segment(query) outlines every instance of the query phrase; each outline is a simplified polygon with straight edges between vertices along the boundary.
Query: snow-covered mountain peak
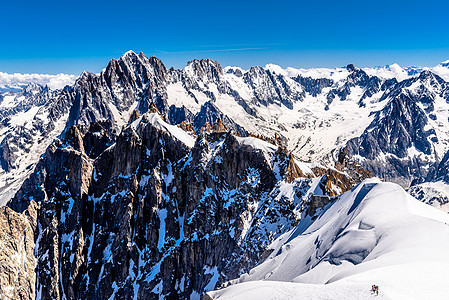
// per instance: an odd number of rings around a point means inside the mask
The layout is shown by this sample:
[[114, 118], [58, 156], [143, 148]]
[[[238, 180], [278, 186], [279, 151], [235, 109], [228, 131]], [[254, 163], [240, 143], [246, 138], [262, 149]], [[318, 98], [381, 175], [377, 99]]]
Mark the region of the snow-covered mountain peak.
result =
[[94, 73], [86, 71], [83, 71], [76, 80], [74, 85], [75, 85], [81, 81], [91, 80], [93, 78], [99, 76]]
[[243, 69], [239, 67], [229, 66], [228, 66], [224, 68], [224, 73], [231, 74], [233, 74], [238, 77], [242, 77], [246, 70]]
[[445, 81], [441, 79], [441, 78], [430, 70], [428, 69], [424, 69], [419, 75], [418, 77], [420, 80], [435, 79], [435, 77], [438, 81], [443, 82]]
[[432, 68], [424, 68], [424, 70], [429, 70], [442, 78], [447, 82], [449, 81], [449, 65], [443, 65], [441, 64], [437, 66]]
[[438, 65], [440, 65], [444, 67], [449, 67], [449, 60], [447, 60], [442, 62]]
[[[119, 59], [125, 60], [128, 59], [132, 59], [138, 57], [139, 55], [132, 50], [129, 50], [123, 54]], [[140, 52], [140, 53], [144, 54], [141, 52]]]
[[150, 59], [156, 59], [154, 58], [156, 57], [147, 57], [142, 51], [138, 54], [133, 51], [128, 51], [118, 59], [120, 61], [129, 65], [136, 65], [136, 66], [140, 65], [144, 65], [150, 63]]
[[403, 69], [399, 64], [395, 63], [392, 64], [387, 66], [388, 68], [389, 69], [393, 71], [402, 71]]
[[23, 89], [19, 94], [23, 96], [28, 97], [35, 95], [38, 93], [42, 92], [45, 88], [47, 90], [49, 89], [47, 85], [43, 86], [42, 85], [32, 82], [23, 88]]

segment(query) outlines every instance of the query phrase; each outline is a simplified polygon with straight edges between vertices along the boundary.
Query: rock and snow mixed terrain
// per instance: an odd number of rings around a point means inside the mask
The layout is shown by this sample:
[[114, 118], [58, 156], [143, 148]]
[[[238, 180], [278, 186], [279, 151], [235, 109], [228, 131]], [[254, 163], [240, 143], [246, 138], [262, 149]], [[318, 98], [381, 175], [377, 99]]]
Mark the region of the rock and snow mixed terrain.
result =
[[449, 291], [444, 274], [449, 266], [449, 259], [446, 254], [449, 249], [449, 215], [422, 203], [408, 195], [401, 187], [390, 183], [382, 183], [377, 180], [366, 180], [357, 187], [341, 196], [334, 202], [324, 207], [315, 219], [305, 218], [293, 229], [281, 236], [268, 247], [274, 250], [266, 261], [238, 279], [226, 288], [208, 294], [214, 299], [257, 299], [272, 298], [295, 299], [369, 299], [372, 295], [370, 288], [372, 284], [380, 285], [380, 299], [445, 299]]
[[113, 60], [99, 75], [84, 72], [73, 85], [58, 91], [32, 84], [19, 93], [4, 93], [0, 95], [0, 115], [2, 119], [0, 126], [0, 203], [5, 203], [14, 193], [33, 168], [39, 156], [52, 141], [74, 124], [88, 124], [104, 119], [111, 119], [118, 130], [125, 124], [135, 109], [141, 114], [147, 112], [152, 102], [171, 124], [191, 123], [197, 133], [207, 123], [212, 124], [219, 118], [227, 127], [245, 136], [249, 133], [271, 138], [277, 135], [301, 161], [325, 164], [332, 167], [339, 149], [348, 147], [350, 155], [378, 177], [407, 186], [428, 179], [449, 149], [447, 121], [449, 117], [447, 100], [449, 96], [448, 87], [449, 68], [447, 62], [432, 68], [413, 68], [403, 69], [397, 65], [380, 68], [359, 69], [351, 65], [346, 68], [328, 69], [283, 69], [277, 66], [255, 67], [245, 70], [235, 67], [222, 68], [218, 63], [211, 60], [191, 61], [183, 70], [166, 69], [160, 60], [130, 51], [117, 60]]
[[[0, 92], [0, 204], [5, 206], [3, 228], [19, 223], [20, 230], [9, 230], [7, 241], [0, 238], [0, 252], [22, 258], [15, 263], [8, 259], [0, 288], [0, 296], [44, 299], [123, 298], [129, 299], [180, 298], [196, 299], [227, 282], [235, 283], [222, 291], [210, 293], [214, 297], [230, 297], [244, 291], [251, 297], [256, 286], [263, 287], [264, 296], [280, 297], [321, 295], [325, 298], [363, 298], [373, 279], [381, 286], [381, 297], [397, 298], [407, 293], [396, 279], [402, 274], [411, 282], [416, 279], [407, 270], [418, 267], [424, 275], [434, 264], [447, 265], [447, 261], [437, 255], [426, 261], [430, 251], [445, 252], [447, 235], [446, 215], [412, 198], [399, 185], [367, 181], [341, 195], [372, 175], [398, 183], [419, 200], [447, 212], [449, 200], [449, 102], [449, 63], [443, 63], [433, 68], [402, 68], [397, 65], [375, 68], [297, 69], [269, 65], [246, 70], [236, 67], [222, 68], [219, 63], [208, 59], [191, 61], [184, 69], [167, 69], [160, 60], [130, 51], [117, 60], [113, 59], [99, 75], [85, 72], [64, 88], [31, 83], [18, 92], [13, 89]], [[21, 261], [26, 261], [26, 276], [22, 274]], [[29, 267], [34, 259], [36, 270]]]
[[[311, 178], [298, 177], [303, 171], [296, 164], [292, 156], [268, 142], [252, 137], [239, 137], [227, 132], [204, 133], [197, 138], [177, 127], [166, 123], [158, 113], [147, 113], [130, 122], [118, 136], [114, 136], [111, 122], [99, 122], [87, 127], [80, 125], [71, 127], [63, 140], [54, 142], [42, 157], [31, 175], [24, 183], [8, 206], [18, 212], [31, 215], [28, 209], [39, 202], [40, 208], [32, 217], [36, 237], [36, 293], [42, 298], [153, 298], [159, 295], [169, 298], [196, 298], [220, 283], [238, 276], [256, 265], [265, 254], [267, 246], [276, 238], [296, 225], [303, 214], [310, 214], [330, 200], [328, 195], [337, 193], [338, 177], [322, 176]], [[344, 174], [340, 174], [341, 180], [351, 181]], [[307, 175], [316, 176], [311, 169], [306, 170]], [[327, 170], [317, 168], [315, 172]]]

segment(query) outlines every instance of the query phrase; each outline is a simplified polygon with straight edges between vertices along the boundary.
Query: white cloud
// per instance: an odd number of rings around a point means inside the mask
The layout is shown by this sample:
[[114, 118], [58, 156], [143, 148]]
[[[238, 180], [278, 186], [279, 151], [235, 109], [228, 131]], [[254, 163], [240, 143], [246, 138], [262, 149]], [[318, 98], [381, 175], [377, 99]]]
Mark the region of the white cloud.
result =
[[274, 64], [267, 64], [265, 67], [265, 69], [270, 71], [276, 74], [279, 74], [284, 76], [288, 76], [288, 72], [278, 65]]
[[[435, 67], [430, 70], [444, 79], [444, 80], [449, 82], [449, 68], [439, 65]], [[443, 63], [445, 63], [444, 61]]]
[[406, 71], [400, 66], [396, 63], [393, 63], [393, 64], [382, 67], [367, 68], [363, 68], [363, 69], [368, 75], [381, 77], [382, 78], [395, 78], [399, 81], [401, 81], [410, 77]]
[[23, 74], [17, 73], [11, 74], [0, 72], [0, 86], [7, 87], [22, 87], [32, 82], [39, 84], [44, 86], [47, 85], [52, 89], [60, 89], [67, 85], [72, 85], [75, 81], [78, 76], [74, 75], [66, 74], [48, 75], [50, 74]]

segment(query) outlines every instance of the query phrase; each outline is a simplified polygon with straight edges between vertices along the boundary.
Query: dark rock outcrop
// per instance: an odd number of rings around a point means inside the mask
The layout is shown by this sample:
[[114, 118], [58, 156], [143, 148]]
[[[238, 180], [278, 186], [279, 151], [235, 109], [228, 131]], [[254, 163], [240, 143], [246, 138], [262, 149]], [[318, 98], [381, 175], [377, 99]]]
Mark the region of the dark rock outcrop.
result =
[[[435, 92], [431, 92], [427, 87], [432, 86], [434, 91], [438, 92], [440, 98], [448, 98], [448, 86], [441, 78], [429, 72], [425, 71], [418, 77], [403, 81], [381, 97], [390, 100], [385, 107], [375, 114], [375, 118], [361, 136], [350, 140], [346, 146], [350, 156], [356, 156], [361, 157], [360, 162], [363, 168], [373, 172], [373, 174], [386, 180], [396, 182], [408, 187], [415, 178], [426, 178], [432, 171], [434, 163], [439, 161], [439, 155], [432, 144], [438, 142], [438, 137], [434, 128], [428, 128], [429, 121], [432, 117], [432, 113], [434, 109], [434, 102], [437, 96]], [[416, 156], [415, 152], [424, 154]], [[415, 86], [412, 90], [411, 85]]]
[[34, 299], [36, 295], [36, 280], [35, 269], [34, 246], [35, 244], [34, 239], [35, 205], [34, 201], [25, 214], [18, 213], [5, 206], [0, 207], [0, 299]]

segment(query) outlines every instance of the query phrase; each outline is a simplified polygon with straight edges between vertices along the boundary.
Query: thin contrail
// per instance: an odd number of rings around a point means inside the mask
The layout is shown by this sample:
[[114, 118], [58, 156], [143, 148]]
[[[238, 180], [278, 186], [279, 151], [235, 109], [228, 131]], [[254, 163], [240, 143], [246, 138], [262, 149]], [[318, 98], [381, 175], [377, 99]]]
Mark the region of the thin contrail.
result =
[[259, 50], [263, 50], [267, 48], [231, 48], [229, 49], [219, 49], [203, 50], [183, 51], [163, 51], [157, 50], [154, 52], [161, 54], [184, 53], [196, 53], [215, 52], [223, 52], [240, 51]]

